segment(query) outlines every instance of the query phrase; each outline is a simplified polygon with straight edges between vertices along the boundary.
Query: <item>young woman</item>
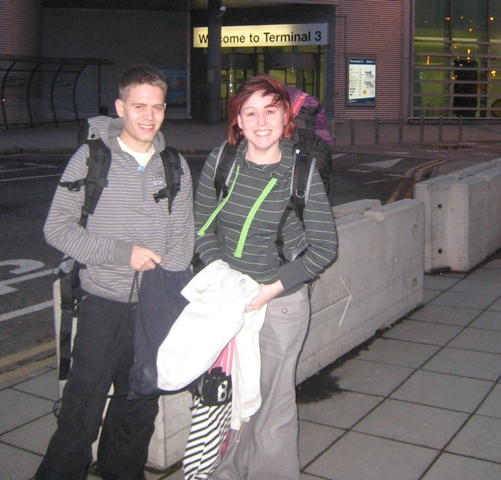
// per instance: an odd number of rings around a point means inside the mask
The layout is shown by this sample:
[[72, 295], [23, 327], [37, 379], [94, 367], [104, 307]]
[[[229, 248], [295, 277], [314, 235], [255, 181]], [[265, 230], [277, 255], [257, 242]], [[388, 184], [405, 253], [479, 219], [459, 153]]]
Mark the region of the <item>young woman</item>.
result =
[[285, 263], [279, 256], [276, 245], [277, 227], [290, 199], [294, 159], [292, 142], [288, 138], [295, 128], [288, 92], [281, 83], [266, 74], [260, 74], [247, 81], [230, 100], [228, 142], [237, 146], [234, 168], [226, 182], [230, 192], [215, 220], [207, 226], [209, 218], [218, 206], [214, 182], [214, 176], [218, 149], [214, 150], [207, 160], [200, 179], [195, 200], [196, 248], [202, 260], [207, 264], [220, 258], [235, 269], [248, 275], [261, 285], [260, 292], [250, 303], [248, 311], [256, 310], [267, 304], [265, 321], [260, 333], [262, 405], [258, 412], [237, 431], [232, 431], [228, 450], [210, 479], [227, 480], [233, 479], [300, 480], [297, 409], [295, 397], [295, 373], [297, 361], [308, 327], [310, 308], [307, 283], [317, 277], [322, 270], [335, 260], [337, 253], [337, 235], [333, 216], [318, 171], [314, 171], [303, 215], [304, 225], [292, 211], [283, 227]]

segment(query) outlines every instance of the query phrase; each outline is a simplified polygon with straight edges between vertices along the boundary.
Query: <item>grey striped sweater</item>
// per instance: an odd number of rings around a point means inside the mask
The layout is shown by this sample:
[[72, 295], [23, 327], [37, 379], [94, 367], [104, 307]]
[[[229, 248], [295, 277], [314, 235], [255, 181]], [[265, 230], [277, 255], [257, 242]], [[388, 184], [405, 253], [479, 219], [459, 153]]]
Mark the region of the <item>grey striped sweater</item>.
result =
[[[280, 279], [285, 287], [284, 296], [298, 289], [302, 284], [317, 277], [322, 270], [335, 260], [337, 253], [337, 234], [334, 219], [318, 171], [314, 171], [308, 199], [304, 211], [304, 235], [302, 225], [294, 213], [290, 214], [283, 230], [285, 244], [284, 251], [287, 259], [292, 260], [294, 251], [306, 249], [306, 254], [282, 266], [275, 244], [278, 223], [288, 203], [293, 164], [292, 143], [285, 139], [281, 143], [282, 160], [276, 164], [261, 166], [248, 162], [245, 158], [248, 143], [244, 140], [237, 149], [236, 163], [240, 168], [233, 192], [217, 217], [204, 235], [196, 237], [196, 249], [204, 262], [209, 263], [217, 259], [224, 260], [237, 270], [247, 274], [259, 283], [268, 284]], [[218, 205], [214, 184], [214, 171], [218, 150], [216, 148], [207, 159], [200, 179], [195, 197], [195, 224], [197, 233]], [[272, 177], [276, 178], [277, 182], [258, 210], [251, 224], [241, 257], [234, 256], [244, 223], [252, 206]], [[236, 175], [236, 167], [227, 182], [230, 187]]]
[[[129, 266], [133, 245], [139, 245], [149, 248], [162, 257], [162, 266], [169, 270], [178, 271], [186, 269], [191, 263], [194, 245], [193, 202], [192, 182], [187, 162], [181, 157], [183, 173], [181, 180], [181, 189], [174, 200], [172, 214], [168, 213], [167, 199], [154, 202], [153, 194], [165, 186], [164, 168], [159, 154], [155, 153], [143, 173], [133, 157], [121, 150], [117, 138], [123, 127], [123, 120], [100, 116], [90, 120], [90, 130], [102, 139], [112, 152], [112, 160], [108, 178], [108, 185], [104, 189], [94, 214], [89, 217], [86, 230], [78, 225], [85, 191], [71, 192], [66, 188], [58, 186], [44, 228], [45, 240], [55, 248], [84, 264], [88, 267], [80, 272], [83, 289], [90, 293], [110, 299], [124, 302], [128, 301], [135, 271]], [[88, 145], [83, 144], [70, 160], [61, 181], [75, 181], [87, 176]], [[155, 152], [162, 151], [165, 145], [163, 136], [160, 132], [154, 139]]]

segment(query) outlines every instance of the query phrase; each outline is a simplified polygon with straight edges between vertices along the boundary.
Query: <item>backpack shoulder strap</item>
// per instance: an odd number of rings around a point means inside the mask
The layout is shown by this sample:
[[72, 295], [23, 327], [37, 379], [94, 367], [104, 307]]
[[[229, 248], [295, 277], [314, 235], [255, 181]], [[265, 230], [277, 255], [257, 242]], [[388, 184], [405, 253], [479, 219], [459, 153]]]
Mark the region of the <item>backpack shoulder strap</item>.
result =
[[[89, 147], [89, 155], [87, 159], [87, 177], [73, 182], [60, 182], [60, 185], [67, 188], [71, 191], [78, 191], [85, 186], [84, 204], [81, 209], [81, 215], [79, 223], [85, 229], [89, 214], [93, 214], [103, 189], [108, 183], [107, 178], [111, 162], [111, 152], [100, 138], [92, 138], [85, 140]], [[61, 316], [60, 325], [59, 346], [60, 350], [59, 375], [60, 380], [66, 379], [71, 365], [71, 343], [73, 319], [77, 315], [79, 300], [73, 294], [80, 284], [79, 271], [82, 265], [70, 258], [67, 270], [60, 273]]]
[[304, 102], [304, 101], [308, 96], [309, 95], [305, 92], [301, 92], [296, 99], [293, 104], [292, 109], [294, 117], [297, 117], [298, 114]]
[[215, 166], [214, 177], [214, 182], [217, 199], [224, 198], [228, 195], [228, 187], [226, 182], [230, 175], [234, 165], [234, 161], [237, 147], [229, 144], [226, 140], [220, 146]]
[[167, 198], [168, 200], [168, 207], [169, 213], [171, 213], [173, 200], [181, 188], [181, 176], [183, 173], [181, 166], [180, 156], [178, 151], [172, 147], [167, 147], [160, 153], [165, 171], [166, 187], [153, 195], [155, 202], [158, 203], [160, 199]]
[[84, 203], [81, 209], [81, 216], [79, 223], [82, 227], [86, 227], [88, 216], [93, 214], [98, 202], [103, 189], [108, 185], [107, 177], [111, 163], [111, 152], [100, 138], [92, 138], [85, 141], [89, 147], [89, 155], [86, 162], [88, 169], [86, 177], [72, 182], [60, 182], [59, 185], [66, 188], [71, 191], [78, 191], [85, 186], [85, 192]]
[[314, 168], [316, 163], [315, 158], [311, 159], [305, 154], [301, 153], [299, 149], [294, 149], [294, 162], [291, 185], [291, 195], [287, 206], [282, 215], [278, 225], [275, 243], [279, 257], [281, 258], [283, 262], [287, 262], [284, 252], [284, 242], [283, 229], [287, 219], [291, 211], [295, 211], [297, 217], [303, 224], [304, 229], [303, 211], [309, 195], [309, 191]]
[[85, 182], [85, 198], [80, 221], [80, 225], [85, 228], [89, 214], [93, 214], [103, 190], [108, 184], [107, 178], [111, 162], [111, 151], [100, 138], [87, 140], [89, 146], [90, 152], [87, 162], [88, 168], [88, 173]]

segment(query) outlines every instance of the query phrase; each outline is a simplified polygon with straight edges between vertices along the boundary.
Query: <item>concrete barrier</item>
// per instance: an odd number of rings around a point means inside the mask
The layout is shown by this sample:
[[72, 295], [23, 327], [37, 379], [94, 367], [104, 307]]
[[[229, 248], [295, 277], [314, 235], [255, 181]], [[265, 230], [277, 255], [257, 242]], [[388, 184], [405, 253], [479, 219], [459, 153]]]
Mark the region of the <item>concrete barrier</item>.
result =
[[501, 214], [501, 158], [480, 164], [450, 174], [437, 177], [417, 184], [414, 190], [414, 197], [425, 203], [425, 273], [445, 269], [461, 272], [467, 272], [501, 247], [501, 224], [498, 220]]
[[343, 212], [352, 212], [354, 203], [338, 207], [336, 211], [339, 239], [339, 259], [321, 275], [314, 285], [311, 301], [312, 305], [312, 315], [309, 332], [298, 363], [297, 379], [299, 383], [373, 336], [378, 329], [388, 326], [421, 304], [423, 300], [424, 216], [424, 203], [414, 200], [405, 200], [387, 205], [366, 209], [374, 205], [366, 201], [358, 203], [361, 213], [351, 213], [344, 217]]
[[[363, 200], [339, 206], [334, 209], [339, 235], [339, 256], [337, 261], [324, 272], [314, 284], [311, 300], [312, 314], [308, 335], [299, 360], [296, 381], [300, 383], [374, 335], [377, 330], [391, 324], [421, 304], [423, 299], [424, 225], [425, 211], [423, 202], [416, 200], [405, 200], [382, 206], [378, 200]], [[182, 459], [191, 423], [192, 395], [185, 393], [162, 396], [159, 401], [160, 411], [155, 423], [155, 431], [149, 446], [148, 466], [163, 470]]]

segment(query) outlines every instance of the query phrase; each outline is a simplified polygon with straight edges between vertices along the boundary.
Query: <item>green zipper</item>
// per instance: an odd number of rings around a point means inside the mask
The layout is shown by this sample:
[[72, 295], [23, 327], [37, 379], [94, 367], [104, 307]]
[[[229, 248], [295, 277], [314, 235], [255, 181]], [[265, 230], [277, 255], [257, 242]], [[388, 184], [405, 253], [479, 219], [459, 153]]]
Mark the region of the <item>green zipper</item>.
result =
[[237, 246], [236, 250], [234, 253], [234, 257], [241, 258], [242, 256], [244, 245], [252, 222], [259, 208], [265, 199], [277, 182], [277, 178], [272, 178], [262, 192], [254, 204], [249, 213], [244, 223]]
[[223, 207], [230, 197], [232, 193], [238, 177], [240, 169], [240, 165], [237, 165], [236, 173], [235, 174], [235, 178], [229, 190], [228, 194], [221, 203], [220, 203], [203, 226], [197, 233], [198, 236], [204, 236], [206, 232], [209, 227], [213, 222]]
[[[233, 255], [237, 258], [242, 258], [243, 250], [251, 224], [257, 212], [264, 201], [277, 182], [277, 178], [272, 178], [268, 183], [259, 196], [252, 207], [244, 223], [237, 246], [236, 250]], [[240, 169], [240, 165], [237, 165], [235, 176], [227, 196], [223, 200], [214, 211], [204, 225], [197, 233], [198, 236], [204, 236], [207, 230], [231, 196], [239, 174]]]

